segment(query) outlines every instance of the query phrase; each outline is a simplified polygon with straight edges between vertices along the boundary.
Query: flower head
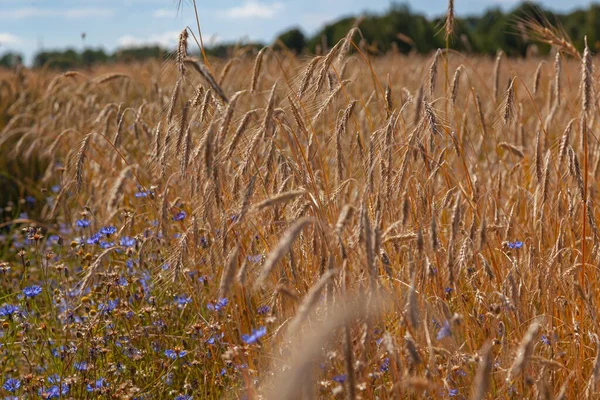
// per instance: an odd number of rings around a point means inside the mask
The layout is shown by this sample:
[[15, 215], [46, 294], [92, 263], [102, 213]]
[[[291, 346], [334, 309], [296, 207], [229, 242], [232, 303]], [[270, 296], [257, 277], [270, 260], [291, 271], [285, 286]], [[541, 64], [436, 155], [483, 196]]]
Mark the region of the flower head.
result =
[[36, 285], [32, 285], [23, 289], [23, 293], [25, 296], [26, 297], [31, 298], [35, 297], [41, 293], [42, 292], [42, 288], [40, 286]]
[[246, 334], [242, 335], [242, 340], [247, 344], [252, 344], [256, 342], [262, 337], [266, 335], [267, 331], [266, 327], [263, 326], [258, 329], [254, 330], [253, 328], [252, 333], [253, 334], [248, 335]]
[[86, 228], [90, 226], [90, 221], [86, 219], [80, 219], [76, 221], [76, 226], [80, 228]]
[[116, 227], [111, 225], [112, 226], [106, 226], [101, 228], [99, 232], [100, 234], [104, 235], [109, 236], [116, 233], [117, 231]]
[[437, 340], [440, 340], [444, 338], [448, 337], [452, 335], [449, 322], [446, 320], [441, 328], [438, 332], [437, 336]]
[[136, 244], [136, 240], [135, 238], [131, 238], [127, 236], [122, 236], [124, 237], [121, 237], [119, 244], [124, 247], [132, 247]]
[[179, 221], [183, 220], [186, 216], [187, 214], [183, 211], [181, 211], [179, 212], [173, 216], [173, 220], [175, 221]]
[[20, 310], [19, 306], [14, 305], [10, 304], [5, 304], [0, 307], [0, 317], [10, 317], [19, 312]]
[[169, 350], [165, 350], [164, 354], [170, 359], [175, 360], [178, 358], [184, 357], [187, 353], [187, 351], [183, 350], [179, 350], [167, 349]]
[[12, 378], [8, 378], [4, 383], [2, 387], [7, 391], [11, 393], [13, 393], [17, 391], [21, 386], [21, 381], [18, 379]]
[[521, 241], [517, 241], [513, 242], [507, 242], [506, 244], [508, 248], [513, 249], [520, 249], [525, 244]]
[[219, 299], [216, 303], [212, 304], [212, 303], [207, 304], [207, 308], [212, 311], [219, 311], [223, 308], [228, 304], [228, 299], [226, 298], [221, 298], [223, 299]]

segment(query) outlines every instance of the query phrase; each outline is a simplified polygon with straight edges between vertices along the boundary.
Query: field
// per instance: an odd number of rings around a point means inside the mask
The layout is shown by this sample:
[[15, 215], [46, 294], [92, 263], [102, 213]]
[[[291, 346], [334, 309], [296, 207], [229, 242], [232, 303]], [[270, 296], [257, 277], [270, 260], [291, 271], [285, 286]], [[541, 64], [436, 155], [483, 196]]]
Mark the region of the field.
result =
[[45, 70], [3, 71], [0, 92], [0, 168], [13, 175], [2, 196], [17, 193], [18, 199], [4, 208], [0, 255], [0, 396], [10, 398], [136, 399], [297, 398], [385, 399], [390, 398], [599, 398], [600, 365], [597, 266], [600, 260], [597, 179], [600, 166], [595, 79], [589, 50], [580, 53], [560, 42], [550, 57], [518, 59], [467, 55], [443, 49], [432, 55], [369, 55], [353, 30], [348, 37], [317, 58], [266, 48], [254, 55], [241, 48], [230, 60], [185, 58], [190, 51], [185, 34], [172, 60], [62, 73]]

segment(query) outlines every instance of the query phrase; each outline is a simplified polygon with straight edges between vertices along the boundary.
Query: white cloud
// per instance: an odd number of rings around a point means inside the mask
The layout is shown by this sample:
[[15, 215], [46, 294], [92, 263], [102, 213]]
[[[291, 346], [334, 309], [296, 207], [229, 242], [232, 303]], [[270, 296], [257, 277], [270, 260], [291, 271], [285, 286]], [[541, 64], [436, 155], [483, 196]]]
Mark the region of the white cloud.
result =
[[130, 35], [126, 35], [121, 37], [117, 39], [118, 46], [123, 47], [133, 47], [149, 45], [159, 45], [163, 47], [171, 47], [177, 44], [180, 32], [178, 31], [170, 31], [159, 34], [150, 35], [146, 37], [137, 37]]
[[153, 18], [172, 18], [176, 17], [177, 13], [177, 9], [155, 9], [152, 14]]
[[23, 7], [21, 8], [11, 9], [2, 11], [0, 14], [0, 19], [21, 19], [30, 18], [53, 17], [73, 19], [93, 17], [109, 17], [114, 15], [114, 10], [105, 8], [93, 7], [87, 7], [64, 9], [43, 9], [36, 7]]
[[278, 2], [270, 4], [261, 3], [257, 1], [251, 0], [246, 2], [241, 6], [237, 7], [233, 7], [222, 11], [221, 13], [227, 17], [236, 19], [247, 18], [254, 18], [271, 19], [280, 11], [284, 8], [283, 4]]
[[7, 46], [7, 47], [19, 45], [23, 44], [23, 40], [17, 36], [9, 33], [6, 33], [0, 32], [0, 46]]

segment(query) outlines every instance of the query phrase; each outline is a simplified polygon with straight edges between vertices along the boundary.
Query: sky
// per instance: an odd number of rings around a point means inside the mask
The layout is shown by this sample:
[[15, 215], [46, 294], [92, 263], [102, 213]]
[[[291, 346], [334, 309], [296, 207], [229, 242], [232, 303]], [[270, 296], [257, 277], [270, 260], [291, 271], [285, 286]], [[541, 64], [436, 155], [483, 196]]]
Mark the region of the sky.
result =
[[[15, 50], [25, 55], [26, 64], [31, 62], [33, 54], [40, 50], [63, 49], [68, 47], [80, 50], [86, 47], [103, 48], [107, 51], [113, 51], [117, 48], [151, 44], [157, 44], [170, 48], [175, 45], [179, 32], [188, 25], [197, 31], [191, 0], [185, 0], [178, 11], [177, 0], [0, 0], [0, 55], [8, 50]], [[280, 33], [291, 27], [299, 27], [308, 35], [315, 33], [325, 24], [345, 15], [357, 15], [363, 12], [384, 12], [392, 3], [388, 0], [225, 0], [215, 1], [197, 0], [198, 11], [204, 41], [210, 43], [244, 40], [257, 40], [269, 43]], [[499, 6], [507, 10], [518, 4], [520, 0], [455, 0], [455, 14], [460, 15], [480, 14], [489, 8]], [[406, 0], [412, 10], [431, 16], [443, 15], [447, 6], [447, 0]], [[591, 0], [540, 0], [540, 4], [557, 11], [566, 11], [587, 6]]]

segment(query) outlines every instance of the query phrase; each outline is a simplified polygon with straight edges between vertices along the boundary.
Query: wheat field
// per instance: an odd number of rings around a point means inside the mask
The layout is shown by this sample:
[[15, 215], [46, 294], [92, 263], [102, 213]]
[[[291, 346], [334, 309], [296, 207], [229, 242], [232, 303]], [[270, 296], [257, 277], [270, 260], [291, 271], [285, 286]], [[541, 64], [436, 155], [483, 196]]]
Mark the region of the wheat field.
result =
[[[178, 50], [170, 60], [59, 73], [44, 69], [3, 72], [0, 83], [0, 150], [4, 166], [13, 165], [13, 179], [21, 200], [3, 208], [0, 272], [0, 395], [7, 398], [137, 399], [296, 398], [389, 399], [393, 398], [548, 399], [599, 398], [600, 365], [597, 266], [600, 260], [596, 180], [600, 169], [595, 74], [589, 49], [579, 53], [554, 30], [540, 32], [554, 47], [550, 56], [521, 59], [467, 55], [444, 49], [430, 55], [369, 55], [360, 41], [360, 29], [355, 29], [323, 55], [308, 57], [266, 48], [255, 54], [241, 47], [229, 60], [193, 58], [187, 30], [182, 31]], [[40, 171], [33, 177], [23, 169], [35, 166]]]

